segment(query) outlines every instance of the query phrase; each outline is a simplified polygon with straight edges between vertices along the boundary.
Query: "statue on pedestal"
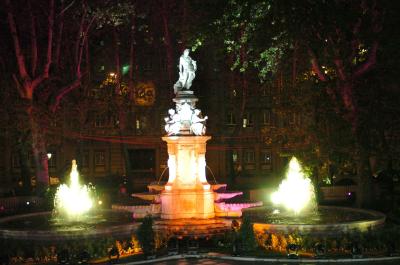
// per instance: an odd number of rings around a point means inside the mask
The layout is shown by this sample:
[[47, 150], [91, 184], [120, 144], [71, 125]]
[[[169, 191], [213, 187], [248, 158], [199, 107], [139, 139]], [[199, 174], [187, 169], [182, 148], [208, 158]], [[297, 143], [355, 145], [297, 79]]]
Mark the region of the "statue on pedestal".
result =
[[168, 112], [170, 117], [165, 117], [165, 130], [168, 136], [187, 135], [192, 135], [201, 136], [205, 135], [206, 129], [205, 123], [208, 118], [207, 116], [203, 117], [200, 110], [196, 108], [196, 102], [198, 99], [193, 95], [193, 91], [189, 90], [195, 77], [195, 72], [197, 68], [196, 62], [189, 55], [189, 49], [185, 49], [184, 54], [180, 57], [179, 66], [179, 79], [174, 86], [174, 91], [177, 97], [173, 100], [176, 104], [175, 109], [170, 109]]
[[189, 90], [195, 77], [195, 71], [197, 70], [197, 66], [196, 61], [193, 60], [189, 55], [189, 49], [185, 49], [183, 54], [180, 58], [179, 63], [179, 78], [177, 82], [175, 83], [174, 87], [174, 91], [175, 95], [178, 91], [180, 91], [184, 89]]

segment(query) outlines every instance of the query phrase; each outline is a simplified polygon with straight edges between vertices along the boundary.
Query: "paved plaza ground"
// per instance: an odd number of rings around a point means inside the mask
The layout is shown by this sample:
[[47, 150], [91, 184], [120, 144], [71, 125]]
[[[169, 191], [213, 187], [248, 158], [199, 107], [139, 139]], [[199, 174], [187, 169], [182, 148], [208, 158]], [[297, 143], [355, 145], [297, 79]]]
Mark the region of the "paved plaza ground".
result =
[[147, 261], [127, 263], [132, 265], [137, 264], [177, 265], [236, 265], [234, 264], [243, 265], [273, 264], [292, 265], [302, 264], [304, 265], [335, 264], [348, 265], [352, 264], [367, 265], [396, 265], [400, 264], [400, 259], [392, 260], [381, 260], [373, 261], [355, 260], [352, 262], [323, 262], [322, 260], [315, 262], [311, 261], [307, 262], [299, 262], [295, 260], [289, 262], [282, 260], [281, 262], [273, 261], [253, 261], [233, 260], [229, 260], [230, 256], [229, 259], [225, 259], [193, 258], [185, 258], [170, 260], [157, 260], [153, 262]]

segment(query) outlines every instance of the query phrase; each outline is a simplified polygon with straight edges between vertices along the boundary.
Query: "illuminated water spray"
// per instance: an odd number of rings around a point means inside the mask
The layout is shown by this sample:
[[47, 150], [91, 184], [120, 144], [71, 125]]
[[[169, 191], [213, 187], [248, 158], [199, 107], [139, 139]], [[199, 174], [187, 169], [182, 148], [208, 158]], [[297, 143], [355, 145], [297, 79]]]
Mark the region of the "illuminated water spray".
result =
[[69, 186], [65, 184], [60, 185], [56, 193], [55, 198], [55, 209], [57, 213], [71, 219], [77, 219], [81, 217], [91, 209], [93, 205], [93, 201], [90, 195], [90, 191], [88, 187], [79, 183], [79, 173], [78, 173], [76, 160], [72, 160], [72, 166], [70, 176], [70, 181]]
[[273, 193], [271, 197], [273, 204], [278, 205], [282, 205], [288, 210], [290, 210], [296, 213], [300, 213], [303, 209], [315, 207], [315, 191], [310, 179], [304, 174], [298, 161], [294, 156], [290, 161], [288, 170], [285, 179], [281, 183], [277, 191]]

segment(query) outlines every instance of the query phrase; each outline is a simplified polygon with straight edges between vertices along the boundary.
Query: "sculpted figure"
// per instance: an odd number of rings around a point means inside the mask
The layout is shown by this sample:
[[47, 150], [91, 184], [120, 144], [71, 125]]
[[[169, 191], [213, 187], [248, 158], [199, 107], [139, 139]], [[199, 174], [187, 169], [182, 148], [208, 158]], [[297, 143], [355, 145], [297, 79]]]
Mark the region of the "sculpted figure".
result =
[[191, 118], [191, 126], [190, 128], [192, 132], [196, 135], [204, 135], [206, 131], [206, 128], [205, 123], [208, 118], [206, 115], [203, 119], [201, 116], [201, 112], [199, 109], [195, 109], [193, 114]]
[[175, 94], [179, 91], [183, 89], [185, 89], [189, 90], [192, 85], [192, 82], [195, 77], [195, 72], [197, 69], [196, 61], [193, 60], [189, 55], [189, 49], [185, 49], [183, 54], [180, 58], [179, 63], [179, 78], [177, 82], [176, 82], [174, 86], [174, 90]]
[[181, 119], [179, 114], [174, 111], [176, 110], [170, 108], [168, 112], [170, 116], [165, 118], [166, 125], [165, 126], [165, 131], [166, 131], [168, 135], [174, 135], [179, 134], [180, 129], [181, 125]]

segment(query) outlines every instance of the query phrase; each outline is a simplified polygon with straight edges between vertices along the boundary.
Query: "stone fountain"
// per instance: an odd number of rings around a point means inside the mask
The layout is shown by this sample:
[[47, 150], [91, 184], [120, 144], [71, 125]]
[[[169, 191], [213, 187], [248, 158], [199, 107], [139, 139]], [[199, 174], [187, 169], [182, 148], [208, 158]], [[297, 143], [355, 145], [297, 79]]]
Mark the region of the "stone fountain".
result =
[[70, 240], [77, 240], [110, 236], [118, 236], [129, 237], [138, 224], [133, 222], [131, 214], [123, 211], [107, 210], [96, 207], [97, 203], [91, 189], [87, 186], [80, 183], [77, 163], [73, 159], [70, 176], [69, 183], [61, 184], [58, 188], [54, 200], [54, 207], [53, 211], [40, 212], [4, 217], [0, 219], [0, 239], [25, 240], [29, 240], [43, 242], [54, 242]]
[[331, 236], [337, 236], [347, 232], [361, 231], [361, 232], [382, 227], [385, 221], [385, 215], [375, 211], [345, 207], [325, 206], [318, 206], [316, 200], [315, 192], [313, 184], [303, 171], [299, 161], [294, 156], [290, 161], [286, 175], [276, 191], [271, 194], [271, 199], [272, 205], [250, 209], [246, 209], [243, 214], [251, 219], [254, 224], [254, 230], [263, 233], [291, 233], [295, 232], [301, 234]]
[[241, 217], [242, 209], [262, 205], [262, 202], [228, 202], [227, 200], [242, 194], [242, 192], [226, 191], [226, 184], [209, 184], [206, 178], [206, 142], [212, 138], [205, 135], [207, 116], [203, 116], [200, 109], [195, 107], [198, 99], [190, 89], [197, 67], [196, 63], [189, 55], [189, 50], [185, 50], [180, 58], [179, 69], [179, 79], [174, 86], [174, 91], [176, 96], [173, 100], [176, 108], [168, 110], [169, 116], [165, 118], [165, 130], [167, 135], [161, 139], [167, 143], [168, 151], [168, 160], [169, 178], [166, 184], [152, 184], [148, 186], [149, 192], [132, 194], [136, 197], [147, 202], [132, 206], [112, 205], [116, 209], [126, 209], [132, 211], [137, 218], [141, 218], [149, 214], [159, 217], [163, 220], [192, 219], [210, 220], [216, 217]]

